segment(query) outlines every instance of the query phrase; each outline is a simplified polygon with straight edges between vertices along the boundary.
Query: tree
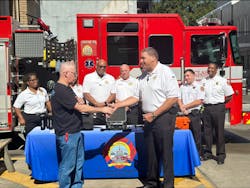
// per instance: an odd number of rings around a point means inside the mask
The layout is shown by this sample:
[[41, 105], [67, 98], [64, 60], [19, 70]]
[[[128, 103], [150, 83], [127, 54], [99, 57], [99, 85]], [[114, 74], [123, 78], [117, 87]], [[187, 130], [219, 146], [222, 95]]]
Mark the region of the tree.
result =
[[152, 10], [151, 8], [152, 13], [178, 13], [182, 18], [185, 24], [193, 26], [193, 25], [197, 25], [196, 20], [201, 17], [203, 16], [212, 10], [216, 8], [216, 1], [212, 0], [163, 0], [159, 0], [156, 2], [152, 1]]

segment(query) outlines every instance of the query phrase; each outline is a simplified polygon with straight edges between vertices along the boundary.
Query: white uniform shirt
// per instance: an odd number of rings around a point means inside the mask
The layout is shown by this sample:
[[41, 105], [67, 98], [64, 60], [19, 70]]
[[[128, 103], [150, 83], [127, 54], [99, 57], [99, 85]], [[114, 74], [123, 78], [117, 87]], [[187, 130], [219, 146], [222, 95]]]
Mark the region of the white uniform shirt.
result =
[[91, 73], [86, 75], [83, 82], [83, 91], [84, 93], [88, 93], [98, 102], [105, 102], [110, 95], [111, 90], [114, 85], [115, 81], [114, 77], [108, 74], [106, 74], [102, 77], [99, 76], [96, 72]]
[[142, 109], [144, 113], [154, 112], [157, 109], [169, 98], [178, 97], [179, 93], [179, 88], [177, 80], [175, 75], [169, 67], [158, 62], [157, 66], [155, 68], [152, 72], [147, 74], [143, 79], [139, 80], [139, 84], [135, 93], [135, 97], [140, 98], [142, 102]]
[[28, 114], [32, 114], [45, 113], [46, 111], [46, 107], [45, 103], [50, 100], [46, 90], [40, 86], [36, 93], [32, 92], [28, 87], [26, 89], [19, 94], [15, 101], [13, 106], [20, 109], [23, 105], [24, 107], [24, 112]]
[[[181, 85], [180, 90], [180, 94], [179, 99], [181, 99], [183, 104], [185, 105], [190, 103], [196, 100], [204, 100], [205, 96], [205, 94], [204, 89], [203, 89], [201, 84], [196, 81], [193, 82], [193, 83], [189, 85], [190, 84], [185, 84]], [[188, 112], [190, 113], [192, 110], [197, 109], [199, 110], [201, 106], [201, 105], [194, 107], [189, 109]]]
[[138, 80], [130, 76], [127, 80], [125, 80], [121, 78], [117, 80], [116, 81], [114, 86], [110, 92], [116, 94], [116, 99], [118, 99], [120, 101], [124, 100], [131, 96], [133, 96], [138, 84]]
[[76, 95], [78, 97], [82, 99], [83, 99], [83, 89], [82, 85], [76, 84], [72, 87], [72, 89]]
[[204, 88], [205, 92], [205, 96], [204, 103], [207, 104], [213, 104], [224, 103], [225, 101], [225, 96], [229, 96], [233, 94], [234, 94], [234, 92], [231, 86], [231, 85], [228, 84], [226, 79], [221, 77], [221, 76], [216, 75], [215, 77], [211, 78], [207, 77], [207, 78], [202, 80], [202, 85]]

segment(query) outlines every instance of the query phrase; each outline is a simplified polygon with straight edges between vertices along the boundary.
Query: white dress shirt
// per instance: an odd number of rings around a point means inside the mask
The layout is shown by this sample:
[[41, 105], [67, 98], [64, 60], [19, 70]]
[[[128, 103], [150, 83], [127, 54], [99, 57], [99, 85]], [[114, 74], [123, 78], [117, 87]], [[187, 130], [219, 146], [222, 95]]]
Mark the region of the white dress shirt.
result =
[[[186, 84], [181, 85], [180, 90], [180, 94], [179, 99], [181, 99], [183, 104], [185, 105], [190, 103], [196, 100], [204, 100], [205, 96], [205, 93], [203, 88], [201, 84], [196, 81], [195, 81], [191, 84]], [[201, 105], [194, 107], [189, 109], [188, 111], [190, 112], [195, 109], [200, 109]]]
[[130, 76], [127, 80], [125, 80], [121, 78], [117, 80], [116, 81], [114, 86], [110, 92], [116, 94], [116, 99], [120, 101], [124, 100], [131, 96], [133, 96], [138, 84], [138, 80]]
[[157, 109], [167, 100], [165, 99], [171, 98], [178, 97], [179, 93], [179, 88], [177, 80], [175, 75], [171, 69], [166, 65], [164, 65], [159, 62], [155, 68], [152, 72], [147, 74], [143, 79], [139, 80], [139, 84], [135, 93], [134, 96], [141, 99], [142, 103], [142, 109], [144, 113], [154, 112]]
[[202, 80], [202, 85], [204, 88], [205, 92], [205, 96], [204, 103], [207, 104], [213, 104], [224, 103], [225, 101], [225, 96], [229, 96], [233, 94], [234, 94], [234, 92], [232, 88], [229, 84], [226, 79], [221, 77], [221, 76], [216, 75], [215, 77], [211, 78], [208, 77]]
[[96, 101], [100, 103], [105, 102], [110, 95], [112, 87], [114, 86], [115, 81], [114, 77], [108, 74], [104, 74], [103, 78], [99, 76], [96, 71], [92, 73], [86, 75], [83, 81], [83, 92], [85, 93], [89, 93]]
[[28, 114], [32, 114], [45, 113], [46, 111], [46, 107], [45, 103], [50, 100], [46, 90], [44, 88], [40, 87], [38, 89], [36, 93], [32, 92], [28, 87], [26, 89], [19, 94], [15, 101], [13, 106], [20, 109], [23, 105], [24, 107], [24, 112]]

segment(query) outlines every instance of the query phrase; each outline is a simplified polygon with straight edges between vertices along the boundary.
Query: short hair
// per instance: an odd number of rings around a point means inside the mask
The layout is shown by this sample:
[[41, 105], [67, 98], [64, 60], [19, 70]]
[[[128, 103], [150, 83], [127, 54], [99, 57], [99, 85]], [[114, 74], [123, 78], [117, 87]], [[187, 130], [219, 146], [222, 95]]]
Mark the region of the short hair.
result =
[[195, 72], [191, 69], [186, 69], [184, 72], [184, 74], [188, 72], [189, 72], [195, 75]]
[[219, 67], [219, 65], [218, 64], [214, 62], [210, 62], [208, 65], [210, 64], [215, 65], [215, 68], [218, 69]]
[[158, 61], [159, 57], [158, 52], [156, 51], [157, 50], [152, 47], [148, 47], [144, 49], [143, 48], [142, 52], [145, 52], [149, 55], [155, 57]]
[[69, 66], [76, 67], [75, 63], [72, 59], [71, 61], [62, 62], [60, 65], [60, 74], [61, 74], [65, 71], [66, 67], [71, 67]]

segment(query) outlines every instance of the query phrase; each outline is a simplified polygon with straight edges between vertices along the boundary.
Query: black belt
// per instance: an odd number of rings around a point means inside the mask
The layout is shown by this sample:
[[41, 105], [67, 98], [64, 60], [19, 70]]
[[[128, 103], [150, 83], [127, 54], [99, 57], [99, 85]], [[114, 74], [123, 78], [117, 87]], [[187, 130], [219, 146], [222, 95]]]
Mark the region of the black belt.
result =
[[218, 103], [216, 104], [204, 104], [205, 107], [212, 106], [221, 105], [226, 103]]
[[[168, 110], [159, 115], [162, 115], [168, 113], [174, 115], [176, 115], [178, 111], [179, 110], [175, 107], [173, 106]], [[144, 114], [146, 113], [144, 112], [143, 112]], [[148, 113], [150, 113], [149, 111]]]
[[138, 103], [134, 104], [130, 106], [129, 105], [129, 109], [132, 109], [138, 107]]
[[46, 113], [42, 113], [30, 114], [24, 112], [25, 115], [32, 116], [42, 116], [46, 115]]

